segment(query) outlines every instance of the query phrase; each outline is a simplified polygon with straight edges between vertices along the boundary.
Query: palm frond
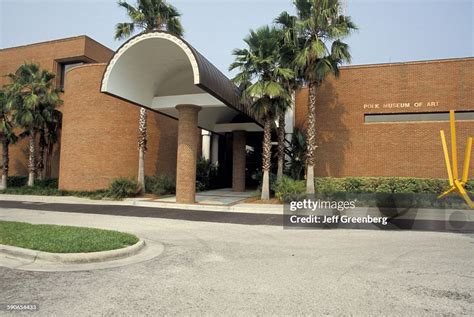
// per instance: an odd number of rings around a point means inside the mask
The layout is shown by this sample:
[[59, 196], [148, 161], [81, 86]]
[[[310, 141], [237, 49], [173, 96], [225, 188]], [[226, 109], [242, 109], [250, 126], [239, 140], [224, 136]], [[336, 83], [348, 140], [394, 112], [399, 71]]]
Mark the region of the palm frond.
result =
[[351, 62], [351, 55], [350, 53], [348, 44], [342, 42], [339, 40], [337, 40], [332, 43], [331, 50], [331, 57], [336, 60], [349, 63]]
[[179, 36], [183, 36], [184, 34], [184, 29], [179, 19], [175, 17], [169, 19], [166, 25], [166, 30], [172, 34]]
[[118, 5], [126, 10], [131, 22], [117, 23], [115, 31], [115, 39], [123, 39], [129, 37], [134, 33], [135, 29], [139, 29], [145, 31], [159, 30], [166, 31], [178, 36], [183, 36], [184, 32], [184, 29], [180, 21], [181, 13], [173, 6], [162, 0], [138, 0], [136, 6], [131, 5], [125, 1], [119, 0]]
[[119, 23], [116, 25], [115, 38], [116, 40], [120, 40], [131, 36], [131, 34], [133, 34], [135, 28], [135, 24], [125, 22], [127, 23]]

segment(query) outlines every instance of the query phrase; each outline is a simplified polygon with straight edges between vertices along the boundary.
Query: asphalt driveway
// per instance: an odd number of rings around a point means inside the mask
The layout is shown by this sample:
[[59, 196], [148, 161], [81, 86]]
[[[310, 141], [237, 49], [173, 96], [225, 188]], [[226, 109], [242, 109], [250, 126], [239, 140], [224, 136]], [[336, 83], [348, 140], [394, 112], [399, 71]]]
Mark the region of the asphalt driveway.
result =
[[53, 223], [114, 229], [134, 233], [144, 238], [165, 244], [164, 253], [152, 260], [118, 268], [77, 272], [57, 272], [53, 273], [20, 271], [0, 267], [0, 303], [38, 303], [40, 308], [36, 315], [80, 315], [211, 314], [239, 315], [258, 314], [320, 314], [393, 315], [474, 314], [474, 235], [430, 232], [361, 230], [285, 230], [280, 226], [244, 225], [154, 218], [56, 212], [1, 208], [0, 220], [18, 220], [35, 223]]

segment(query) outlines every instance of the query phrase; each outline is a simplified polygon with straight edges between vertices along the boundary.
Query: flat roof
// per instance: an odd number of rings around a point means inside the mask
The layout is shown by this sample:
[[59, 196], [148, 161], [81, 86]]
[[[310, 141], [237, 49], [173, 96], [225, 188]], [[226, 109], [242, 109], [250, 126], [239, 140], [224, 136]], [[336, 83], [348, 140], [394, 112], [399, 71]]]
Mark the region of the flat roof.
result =
[[64, 42], [76, 40], [80, 39], [84, 38], [83, 39], [91, 41], [99, 45], [113, 53], [115, 51], [90, 37], [86, 35], [78, 35], [78, 36], [56, 39], [39, 42], [10, 47], [4, 48], [0, 48], [0, 51], [12, 50], [16, 49], [20, 49], [33, 46], [37, 46], [44, 45], [52, 43]]
[[412, 61], [396, 62], [380, 63], [368, 64], [346, 65], [340, 67], [341, 70], [345, 69], [364, 68], [388, 67], [393, 66], [414, 65], [419, 64], [440, 63], [461, 62], [466, 61], [470, 61], [474, 60], [474, 57], [460, 57], [458, 58], [447, 58], [441, 59], [419, 60]]

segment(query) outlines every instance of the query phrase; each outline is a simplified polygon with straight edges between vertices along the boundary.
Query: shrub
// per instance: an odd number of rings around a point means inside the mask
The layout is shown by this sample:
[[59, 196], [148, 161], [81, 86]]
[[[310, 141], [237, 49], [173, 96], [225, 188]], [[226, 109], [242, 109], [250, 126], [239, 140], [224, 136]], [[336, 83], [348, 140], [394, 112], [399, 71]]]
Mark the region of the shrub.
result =
[[7, 179], [7, 187], [22, 187], [27, 185], [27, 177], [25, 176], [9, 176]]
[[342, 179], [336, 178], [316, 178], [315, 181], [315, 188], [316, 192], [325, 193], [327, 193], [344, 192], [345, 190]]
[[209, 160], [204, 158], [200, 158], [197, 162], [196, 171], [196, 190], [201, 191], [206, 190], [212, 188], [216, 180], [218, 173], [218, 167]]
[[43, 180], [35, 180], [35, 185], [36, 187], [49, 188], [58, 188], [58, 179], [45, 179]]
[[150, 184], [146, 185], [148, 190], [152, 193], [158, 196], [169, 194], [174, 194], [176, 190], [176, 183], [175, 178], [176, 177], [164, 174], [162, 175], [155, 176], [153, 177], [149, 177], [149, 183]]
[[156, 176], [145, 176], [145, 192], [148, 193], [152, 193], [152, 189], [156, 181]]
[[467, 191], [474, 192], [474, 179], [469, 179], [465, 186], [465, 187]]
[[275, 197], [281, 201], [288, 202], [295, 200], [305, 199], [306, 195], [306, 185], [304, 180], [301, 181], [292, 179], [284, 176], [281, 180], [276, 182], [274, 186]]
[[364, 186], [364, 180], [361, 178], [349, 177], [351, 178], [347, 178], [343, 181], [342, 186], [345, 190], [346, 192], [355, 193], [359, 193], [363, 191]]
[[[9, 176], [7, 180], [7, 187], [12, 188], [16, 188], [23, 187], [27, 186], [27, 183], [28, 177], [24, 176]], [[58, 179], [54, 178], [50, 178], [52, 179], [46, 179], [42, 180], [36, 179], [34, 185], [34, 187], [41, 188], [58, 188]]]
[[107, 196], [116, 199], [121, 199], [129, 197], [132, 197], [136, 195], [138, 191], [138, 185], [136, 181], [128, 178], [118, 178], [112, 182], [107, 192]]
[[107, 197], [109, 193], [108, 190], [98, 190], [94, 191], [78, 191], [68, 192], [64, 192], [64, 195], [70, 195], [78, 197], [88, 198], [94, 200], [102, 200], [102, 199]]
[[25, 186], [21, 187], [8, 187], [7, 189], [0, 191], [0, 193], [4, 194], [23, 195], [31, 195], [52, 196], [62, 196], [66, 195], [66, 191], [61, 191], [55, 188], [41, 187], [36, 187], [38, 186], [30, 187]]
[[[315, 183], [316, 192], [323, 193], [336, 193], [340, 192], [355, 193], [430, 193], [439, 194], [448, 188], [448, 180], [440, 179], [411, 178], [405, 177], [348, 177], [346, 178], [316, 178]], [[466, 186], [467, 191], [472, 191], [474, 188], [474, 183], [471, 179]]]

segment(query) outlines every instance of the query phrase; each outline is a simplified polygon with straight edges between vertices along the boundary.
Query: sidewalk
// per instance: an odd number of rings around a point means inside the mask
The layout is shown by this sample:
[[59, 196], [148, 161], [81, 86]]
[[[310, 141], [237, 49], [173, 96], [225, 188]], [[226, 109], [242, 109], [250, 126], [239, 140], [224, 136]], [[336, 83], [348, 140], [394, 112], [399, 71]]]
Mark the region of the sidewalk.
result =
[[96, 205], [109, 205], [143, 207], [149, 207], [163, 209], [176, 209], [202, 211], [224, 212], [247, 213], [268, 214], [279, 215], [283, 214], [283, 205], [273, 204], [238, 203], [231, 205], [215, 205], [202, 203], [192, 204], [180, 204], [168, 201], [152, 200], [148, 198], [129, 198], [122, 201], [106, 200], [95, 200], [71, 196], [46, 196], [24, 195], [18, 195], [0, 194], [0, 201], [20, 201], [33, 204], [40, 203], [73, 204]]

